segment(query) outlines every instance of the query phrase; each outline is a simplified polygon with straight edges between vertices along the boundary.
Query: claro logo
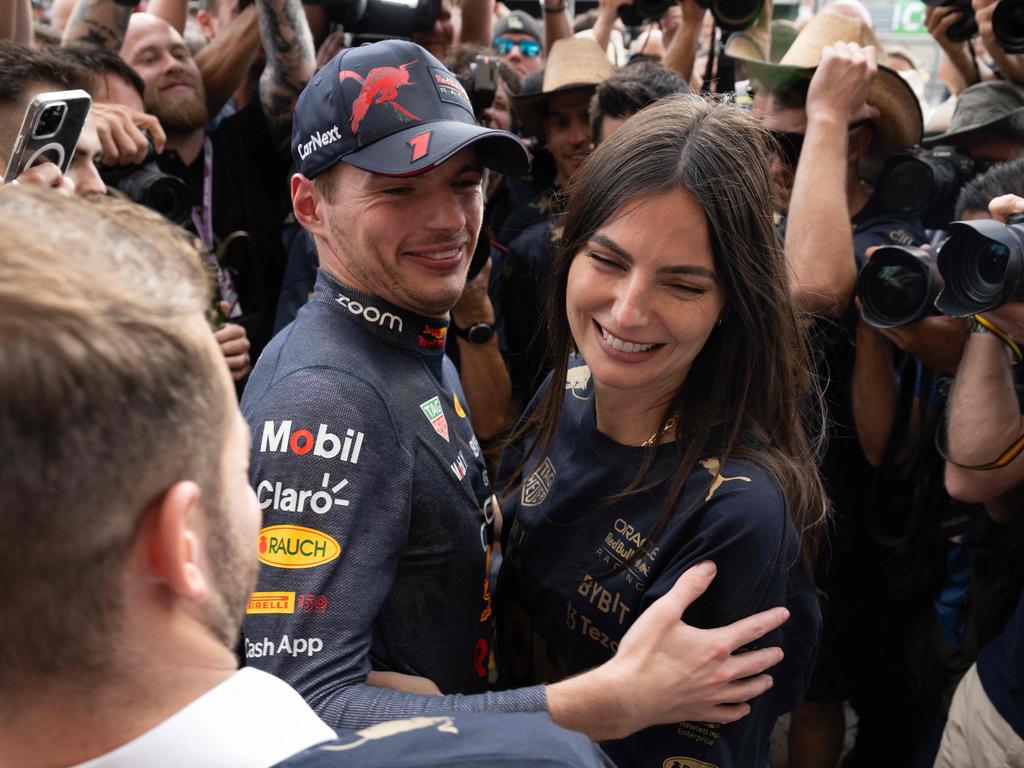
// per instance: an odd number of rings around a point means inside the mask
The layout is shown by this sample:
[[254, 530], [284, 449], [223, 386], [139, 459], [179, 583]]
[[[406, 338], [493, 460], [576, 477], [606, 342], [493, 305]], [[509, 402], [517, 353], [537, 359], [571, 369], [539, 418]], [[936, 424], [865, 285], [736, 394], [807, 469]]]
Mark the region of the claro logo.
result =
[[264, 528], [260, 531], [258, 543], [258, 556], [261, 563], [280, 568], [304, 568], [315, 567], [335, 560], [341, 554], [341, 546], [338, 541], [326, 533], [306, 527], [290, 525], [278, 525]]
[[347, 428], [344, 441], [331, 432], [328, 425], [320, 423], [316, 436], [307, 428], [293, 428], [291, 419], [279, 422], [265, 421], [260, 443], [260, 452], [290, 452], [300, 456], [312, 452], [314, 456], [330, 459], [337, 457], [341, 461], [357, 464], [365, 434]]
[[359, 315], [369, 323], [387, 327], [391, 330], [403, 331], [403, 322], [402, 318], [388, 311], [383, 312], [374, 306], [366, 306], [343, 295], [339, 295], [336, 300], [338, 304], [345, 308], [354, 315]]

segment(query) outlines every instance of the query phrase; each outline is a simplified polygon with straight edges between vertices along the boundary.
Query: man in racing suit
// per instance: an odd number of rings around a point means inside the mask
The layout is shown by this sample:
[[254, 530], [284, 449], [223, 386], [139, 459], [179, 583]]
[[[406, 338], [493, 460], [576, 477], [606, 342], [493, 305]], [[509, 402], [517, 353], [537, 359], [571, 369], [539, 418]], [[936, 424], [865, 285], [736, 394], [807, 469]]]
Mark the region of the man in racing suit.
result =
[[486, 693], [491, 623], [490, 565], [497, 508], [454, 367], [444, 356], [449, 311], [461, 293], [481, 225], [483, 168], [518, 176], [527, 170], [529, 157], [514, 135], [476, 125], [468, 98], [459, 81], [425, 50], [405, 41], [392, 40], [343, 51], [313, 78], [297, 103], [294, 123], [292, 197], [296, 218], [314, 239], [321, 263], [313, 298], [267, 347], [253, 371], [241, 405], [253, 436], [250, 478], [265, 516], [258, 546], [263, 567], [244, 625], [245, 662], [285, 678], [333, 727], [355, 727], [426, 711], [549, 711], [557, 723], [603, 740], [653, 724], [685, 720], [729, 722], [748, 712], [745, 702], [772, 684], [763, 670], [780, 660], [778, 648], [732, 654], [782, 622], [786, 611], [777, 608], [720, 629], [696, 630], [678, 619], [714, 576], [714, 568], [696, 566], [641, 620], [613, 659], [596, 669], [558, 684]]

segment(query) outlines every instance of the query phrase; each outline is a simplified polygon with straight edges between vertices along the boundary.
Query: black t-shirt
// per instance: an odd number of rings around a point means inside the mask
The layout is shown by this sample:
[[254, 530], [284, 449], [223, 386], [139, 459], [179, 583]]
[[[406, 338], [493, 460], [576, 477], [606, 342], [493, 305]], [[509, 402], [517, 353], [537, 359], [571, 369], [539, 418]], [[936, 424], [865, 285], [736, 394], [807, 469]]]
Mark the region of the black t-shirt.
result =
[[859, 269], [864, 265], [866, 249], [875, 246], [893, 245], [902, 246], [918, 246], [929, 241], [921, 219], [886, 210], [877, 197], [873, 195], [861, 210], [850, 219], [853, 229], [854, 255]]
[[489, 286], [489, 292], [495, 312], [497, 334], [502, 354], [509, 367], [513, 403], [521, 407], [528, 403], [550, 369], [547, 341], [547, 307], [556, 242], [561, 233], [550, 219], [533, 225], [513, 240], [507, 250], [496, 262]]
[[[221, 265], [230, 272], [239, 296], [242, 316], [235, 320], [245, 327], [252, 347], [250, 355], [255, 360], [272, 335], [274, 317], [286, 261], [281, 235], [288, 166], [275, 146], [260, 104], [257, 98], [246, 107], [221, 121], [208, 135], [213, 153], [212, 196], [212, 221], [216, 247], [237, 232], [247, 233], [231, 240], [222, 257]], [[204, 150], [187, 166], [174, 150], [163, 153], [157, 160], [161, 170], [185, 180], [192, 204], [202, 216], [204, 183]], [[188, 228], [195, 229], [190, 220]]]
[[[705, 628], [721, 626], [770, 607], [785, 605], [792, 614], [785, 626], [763, 638], [762, 645], [781, 645], [785, 661], [771, 670], [775, 686], [752, 703], [752, 713], [738, 722], [722, 726], [689, 722], [646, 729], [628, 738], [602, 744], [618, 765], [711, 764], [718, 768], [767, 766], [769, 737], [778, 716], [801, 702], [813, 665], [822, 617], [779, 484], [765, 469], [748, 462], [728, 460], [723, 467], [710, 455], [693, 470], [662, 534], [653, 542], [648, 537], [663, 506], [668, 480], [612, 503], [608, 498], [624, 489], [639, 469], [646, 449], [620, 445], [597, 431], [589, 367], [571, 367], [565, 387], [564, 409], [550, 451], [527, 466], [517, 493], [503, 500], [503, 561], [497, 594], [499, 681], [506, 686], [558, 680], [608, 661], [631, 624], [653, 601], [665, 594], [688, 567], [711, 558], [719, 571], [707, 592], [685, 612], [686, 623]], [[676, 444], [659, 447], [649, 480], [671, 475], [680, 457]], [[519, 458], [512, 452], [503, 459], [501, 488]]]

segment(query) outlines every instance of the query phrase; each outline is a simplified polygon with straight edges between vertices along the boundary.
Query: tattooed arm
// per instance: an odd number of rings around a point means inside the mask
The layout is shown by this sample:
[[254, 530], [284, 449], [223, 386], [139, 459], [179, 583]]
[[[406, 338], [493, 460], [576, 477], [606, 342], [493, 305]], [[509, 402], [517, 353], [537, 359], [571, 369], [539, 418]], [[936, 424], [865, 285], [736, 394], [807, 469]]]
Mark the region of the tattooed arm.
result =
[[65, 29], [62, 41], [62, 46], [77, 45], [106, 49], [119, 52], [124, 39], [132, 9], [111, 0], [78, 0], [73, 12]]
[[290, 140], [292, 115], [299, 94], [314, 72], [315, 56], [312, 38], [306, 18], [299, 0], [256, 0], [261, 38], [267, 62], [259, 84], [261, 103], [275, 141], [282, 151], [286, 151]]

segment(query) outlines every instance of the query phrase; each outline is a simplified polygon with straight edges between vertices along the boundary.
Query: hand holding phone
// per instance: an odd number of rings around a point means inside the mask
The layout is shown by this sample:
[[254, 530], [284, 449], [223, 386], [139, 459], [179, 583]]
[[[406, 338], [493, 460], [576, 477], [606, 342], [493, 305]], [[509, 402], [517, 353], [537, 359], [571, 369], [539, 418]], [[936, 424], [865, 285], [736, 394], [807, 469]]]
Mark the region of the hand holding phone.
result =
[[64, 175], [70, 165], [80, 134], [91, 105], [91, 98], [84, 90], [40, 93], [29, 104], [11, 152], [3, 181], [7, 183], [12, 182], [33, 166], [43, 163], [53, 163]]

